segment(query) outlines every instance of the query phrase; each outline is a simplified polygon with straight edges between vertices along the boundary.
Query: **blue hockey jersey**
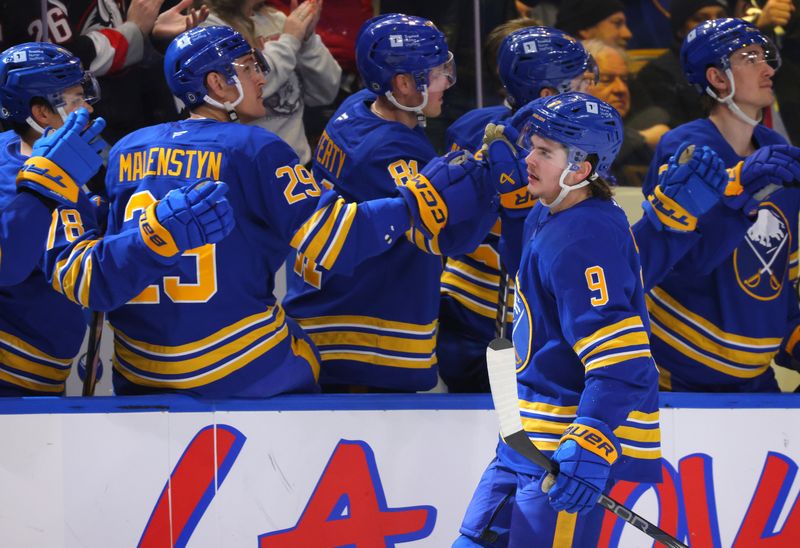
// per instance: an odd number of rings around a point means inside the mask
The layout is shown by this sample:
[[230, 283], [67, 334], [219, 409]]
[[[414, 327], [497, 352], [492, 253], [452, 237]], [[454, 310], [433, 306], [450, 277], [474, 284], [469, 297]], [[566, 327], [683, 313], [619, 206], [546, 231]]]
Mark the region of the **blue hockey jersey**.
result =
[[[407, 208], [399, 197], [360, 206], [346, 203], [333, 192], [323, 192], [288, 145], [262, 128], [202, 119], [191, 119], [137, 130], [118, 142], [111, 151], [106, 182], [110, 203], [106, 241], [120, 237], [137, 228], [140, 212], [171, 190], [203, 179], [224, 180], [229, 186], [228, 199], [235, 214], [236, 227], [223, 241], [188, 251], [179, 256], [137, 266], [145, 272], [135, 280], [110, 278], [118, 259], [114, 253], [92, 254], [91, 273], [85, 271], [87, 260], [75, 262], [76, 277], [92, 274], [87, 293], [102, 295], [109, 303], [128, 298], [133, 286], [150, 275], [154, 282], [108, 316], [115, 333], [114, 374], [115, 392], [123, 394], [176, 391], [207, 397], [265, 397], [280, 393], [315, 390], [318, 365], [316, 351], [299, 328], [285, 314], [273, 295], [275, 274], [292, 246], [301, 251], [301, 260], [328, 271], [347, 270], [362, 257], [382, 252], [395, 231], [400, 235], [409, 227]], [[140, 240], [131, 240], [133, 255], [145, 244]]]
[[[798, 253], [797, 236], [800, 190], [783, 188], [761, 203], [755, 221], [720, 204], [699, 219], [697, 231], [702, 237], [692, 249], [646, 297], [653, 330], [652, 351], [662, 373], [662, 389], [702, 391], [778, 390], [769, 364], [783, 341], [795, 333], [800, 337], [800, 312], [794, 285], [797, 279]], [[729, 168], [741, 160], [710, 120], [700, 119], [675, 128], [662, 137], [643, 188], [646, 193], [651, 192], [656, 180], [657, 170], [684, 140], [713, 148]], [[753, 138], [757, 146], [784, 143], [784, 139], [772, 130], [760, 125], [755, 127]]]
[[44, 203], [31, 193], [24, 192], [11, 196], [3, 192], [3, 200], [4, 204], [0, 210], [0, 286], [15, 285], [25, 279], [36, 266], [39, 260], [50, 225], [51, 213]]
[[[494, 337], [495, 319], [497, 314], [498, 290], [500, 279], [500, 259], [498, 249], [501, 226], [498, 218], [489, 234], [477, 248], [465, 254], [447, 257], [441, 281], [441, 292], [444, 297], [454, 300], [465, 309], [459, 314], [465, 329], [489, 342]], [[472, 110], [462, 116], [447, 129], [446, 136], [446, 149], [451, 150], [467, 150], [474, 153], [480, 149], [485, 128], [488, 123], [506, 121], [514, 113], [510, 108], [501, 105]], [[507, 322], [512, 320], [513, 287], [510, 287]], [[509, 284], [513, 286], [513, 279]]]
[[[393, 239], [390, 251], [358, 266], [351, 275], [320, 275], [313, 286], [296, 260], [289, 277], [287, 298], [284, 302], [287, 312], [300, 323], [319, 349], [322, 360], [320, 383], [361, 385], [408, 391], [429, 389], [437, 383], [435, 350], [442, 260], [440, 254], [474, 249], [491, 227], [496, 215], [477, 212], [473, 219], [446, 228], [432, 241], [413, 230], [404, 237]], [[331, 186], [345, 198], [359, 203], [396, 194], [396, 187], [406, 183], [436, 154], [421, 127], [411, 129], [400, 123], [381, 119], [369, 110], [375, 95], [365, 90], [356, 94], [343, 103], [327, 126], [314, 155], [314, 174], [317, 180]]]
[[[86, 321], [80, 308], [52, 289], [44, 273], [40, 268], [45, 247], [52, 249], [65, 238], [80, 235], [83, 227], [72, 227], [74, 231], [65, 233], [55, 220], [61, 218], [76, 221], [81, 218], [81, 214], [92, 216], [94, 208], [85, 195], [81, 193], [79, 203], [71, 208], [59, 208], [53, 213], [49, 231], [45, 239], [38, 233], [36, 219], [31, 219], [31, 233], [26, 226], [17, 228], [15, 234], [8, 236], [14, 239], [16, 247], [26, 246], [35, 256], [35, 268], [13, 275], [17, 283], [0, 287], [0, 395], [57, 395], [63, 393], [73, 359], [80, 350], [86, 328]], [[20, 154], [20, 138], [15, 132], [9, 131], [0, 135], [0, 209], [16, 201], [16, 176], [26, 158]], [[44, 205], [31, 195], [22, 194], [20, 198], [30, 201], [29, 207], [38, 217], [52, 217]], [[12, 254], [5, 252], [4, 260], [14, 260]]]
[[[513, 339], [517, 369], [518, 391], [524, 428], [533, 443], [544, 452], [554, 452], [566, 427], [578, 416], [595, 418], [607, 424], [618, 438], [623, 452], [611, 471], [611, 478], [643, 482], [660, 481], [660, 437], [658, 403], [658, 375], [649, 347], [649, 325], [642, 286], [638, 253], [624, 212], [614, 202], [589, 198], [552, 216], [549, 209], [537, 204], [531, 213], [533, 236], [526, 242], [517, 276]], [[500, 441], [497, 457], [506, 465], [525, 473], [536, 473], [534, 466]]]

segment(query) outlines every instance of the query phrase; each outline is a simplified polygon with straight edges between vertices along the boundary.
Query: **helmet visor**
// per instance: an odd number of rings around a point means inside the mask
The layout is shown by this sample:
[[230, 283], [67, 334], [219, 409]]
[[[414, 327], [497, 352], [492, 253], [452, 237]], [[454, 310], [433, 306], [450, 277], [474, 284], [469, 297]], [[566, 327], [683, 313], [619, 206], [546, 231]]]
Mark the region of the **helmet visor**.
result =
[[569, 91], [579, 92], [583, 92], [585, 93], [592, 89], [599, 81], [600, 75], [599, 68], [593, 56], [589, 55], [584, 72], [580, 75], [576, 77], [570, 82]]
[[48, 95], [47, 100], [54, 109], [63, 108], [67, 114], [87, 104], [93, 104], [100, 100], [100, 88], [96, 79], [88, 71], [83, 73], [83, 77], [80, 82], [59, 92]]
[[729, 62], [731, 67], [740, 66], [757, 65], [761, 63], [766, 63], [772, 68], [777, 71], [781, 65], [781, 59], [779, 51], [771, 41], [767, 38], [768, 43], [764, 46], [751, 46], [736, 51], [730, 55]]
[[448, 58], [446, 62], [429, 70], [428, 75], [428, 90], [431, 92], [439, 92], [444, 91], [452, 86], [456, 81], [456, 68], [453, 53], [448, 51]]
[[[587, 154], [582, 150], [573, 146], [569, 146], [552, 139], [543, 129], [544, 125], [535, 118], [539, 115], [534, 113], [532, 118], [525, 125], [520, 133], [516, 145], [527, 154], [535, 151], [533, 137], [537, 136], [550, 142], [561, 146], [566, 150], [567, 164], [572, 172], [579, 169], [579, 164], [587, 158]], [[547, 160], [548, 154], [552, 155], [552, 151], [548, 150], [543, 154], [542, 158]]]
[[238, 58], [231, 63], [238, 74], [243, 75], [254, 76], [262, 74], [266, 76], [270, 70], [268, 65], [263, 55], [258, 51], [252, 49], [250, 53]]
[[597, 84], [599, 80], [599, 69], [593, 57], [589, 55], [584, 72], [568, 81], [562, 83], [557, 90], [561, 93], [572, 91], [575, 92], [587, 92]]

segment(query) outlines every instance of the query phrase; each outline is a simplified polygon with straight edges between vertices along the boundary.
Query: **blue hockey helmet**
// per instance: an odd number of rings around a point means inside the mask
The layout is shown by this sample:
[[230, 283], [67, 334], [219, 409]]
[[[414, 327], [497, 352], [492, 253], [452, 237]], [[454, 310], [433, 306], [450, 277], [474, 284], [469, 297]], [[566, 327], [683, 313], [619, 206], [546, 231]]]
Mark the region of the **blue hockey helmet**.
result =
[[17, 45], [7, 49], [0, 56], [0, 118], [16, 122], [27, 122], [31, 116], [31, 100], [36, 97], [44, 98], [62, 117], [66, 117], [65, 107], [68, 100], [63, 93], [66, 89], [79, 85], [83, 86], [83, 94], [75, 98], [81, 102], [94, 103], [100, 98], [99, 88], [95, 79], [82, 68], [80, 60], [63, 47], [48, 43], [32, 42]]
[[242, 92], [234, 66], [236, 59], [252, 53], [262, 72], [268, 72], [268, 67], [261, 54], [253, 49], [239, 32], [227, 26], [195, 27], [180, 34], [172, 41], [167, 49], [164, 60], [164, 72], [169, 87], [174, 95], [191, 108], [207, 102], [206, 76], [211, 72], [216, 72], [224, 76], [227, 82], [240, 88], [240, 101]]
[[623, 123], [619, 112], [607, 103], [587, 94], [579, 92], [567, 92], [559, 95], [539, 98], [526, 105], [518, 114], [526, 118], [520, 121], [524, 124], [517, 144], [528, 152], [531, 148], [531, 139], [534, 134], [562, 144], [567, 148], [569, 169], [577, 169], [577, 165], [592, 155], [597, 155], [597, 163], [594, 167], [594, 173], [603, 177], [609, 177], [611, 166], [620, 149], [623, 138]]
[[356, 42], [356, 63], [367, 88], [377, 94], [385, 94], [391, 91], [392, 77], [397, 74], [408, 73], [414, 77], [417, 89], [421, 91], [433, 90], [430, 70], [441, 65], [443, 69], [441, 90], [445, 89], [455, 82], [455, 67], [452, 54], [449, 52], [444, 34], [430, 21], [423, 18], [398, 14], [385, 14], [368, 20], [360, 29]]
[[730, 56], [736, 51], [751, 45], [760, 45], [764, 51], [764, 61], [777, 70], [781, 62], [779, 53], [774, 44], [751, 23], [737, 18], [724, 18], [703, 22], [688, 33], [683, 42], [680, 53], [681, 66], [688, 82], [694, 85], [700, 93], [708, 92], [709, 89], [713, 90], [706, 78], [706, 71], [711, 65], [725, 71], [730, 68]]
[[596, 84], [598, 74], [597, 67], [592, 57], [577, 40], [560, 30], [551, 27], [537, 26], [518, 30], [506, 36], [498, 51], [497, 64], [500, 79], [508, 92], [510, 106], [518, 108], [539, 96], [542, 88], [553, 88], [559, 93], [570, 91], [586, 91], [586, 89], [573, 89], [573, 81], [588, 72], [592, 73]]

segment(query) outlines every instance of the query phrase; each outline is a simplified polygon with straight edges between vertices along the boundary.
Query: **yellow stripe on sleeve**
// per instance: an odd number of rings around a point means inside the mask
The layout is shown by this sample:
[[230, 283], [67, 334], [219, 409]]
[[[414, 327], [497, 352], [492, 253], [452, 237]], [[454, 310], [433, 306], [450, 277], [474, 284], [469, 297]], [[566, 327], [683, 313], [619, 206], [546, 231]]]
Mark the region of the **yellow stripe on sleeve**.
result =
[[634, 410], [629, 413], [627, 420], [640, 422], [647, 423], [653, 423], [659, 421], [659, 411], [648, 413], [643, 412]]
[[662, 455], [660, 446], [650, 449], [637, 448], [625, 444], [621, 444], [622, 455], [633, 458], [649, 460], [655, 460], [660, 459]]
[[83, 260], [87, 252], [91, 254], [92, 248], [97, 244], [97, 240], [87, 242], [77, 256], [73, 252], [70, 258], [74, 257], [70, 265], [65, 274], [61, 275], [61, 282], [62, 292], [69, 300], [78, 304], [82, 304], [79, 300], [79, 294], [76, 294], [79, 287], [78, 281], [83, 273]]
[[[628, 426], [619, 426], [614, 430], [614, 434], [619, 438], [623, 438], [632, 441], [644, 443], [656, 443], [661, 441], [660, 433], [660, 429], [645, 429]], [[621, 443], [624, 440], [620, 439]]]
[[580, 355], [584, 352], [586, 348], [619, 331], [631, 328], [638, 327], [643, 328], [642, 319], [638, 316], [634, 316], [620, 321], [608, 326], [602, 328], [590, 335], [581, 339], [574, 344], [573, 348], [576, 354]]
[[347, 205], [345, 213], [343, 218], [339, 225], [331, 245], [319, 264], [325, 269], [330, 270], [335, 263], [347, 238], [349, 232], [357, 212], [357, 205], [353, 203]]
[[329, 205], [314, 212], [301, 226], [295, 233], [290, 242], [291, 247], [298, 250], [307, 236], [313, 230], [320, 219], [328, 210], [330, 206]]
[[329, 239], [339, 213], [345, 203], [343, 198], [339, 198], [332, 204], [327, 207], [332, 209], [322, 227], [316, 233], [311, 241], [304, 249], [303, 254], [315, 262], [318, 262], [318, 258], [320, 253]]
[[524, 400], [520, 400], [520, 409], [534, 413], [550, 415], [555, 415], [567, 417], [575, 417], [577, 412], [577, 406], [561, 406], [539, 402], [532, 402]]
[[637, 332], [628, 333], [612, 339], [607, 340], [596, 347], [582, 357], [582, 361], [585, 363], [589, 357], [601, 352], [614, 349], [620, 349], [632, 346], [649, 345], [649, 339], [645, 331], [635, 331]]
[[537, 419], [522, 417], [522, 421], [523, 427], [526, 432], [552, 434], [562, 436], [567, 428], [571, 423], [550, 421], [541, 419]]
[[639, 358], [651, 358], [651, 354], [649, 350], [643, 350], [628, 352], [623, 352], [588, 361], [585, 366], [585, 371], [588, 372], [596, 369]]

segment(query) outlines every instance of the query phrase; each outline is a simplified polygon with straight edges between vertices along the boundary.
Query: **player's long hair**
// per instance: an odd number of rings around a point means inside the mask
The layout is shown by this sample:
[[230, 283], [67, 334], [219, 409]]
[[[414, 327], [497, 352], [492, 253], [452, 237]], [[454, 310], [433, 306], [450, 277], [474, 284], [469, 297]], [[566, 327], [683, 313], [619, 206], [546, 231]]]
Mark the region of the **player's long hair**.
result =
[[[590, 193], [591, 197], [603, 200], [611, 200], [613, 197], [613, 192], [611, 186], [603, 177], [598, 175], [587, 187]], [[592, 166], [593, 173], [599, 159], [596, 154], [591, 154], [586, 158]]]

